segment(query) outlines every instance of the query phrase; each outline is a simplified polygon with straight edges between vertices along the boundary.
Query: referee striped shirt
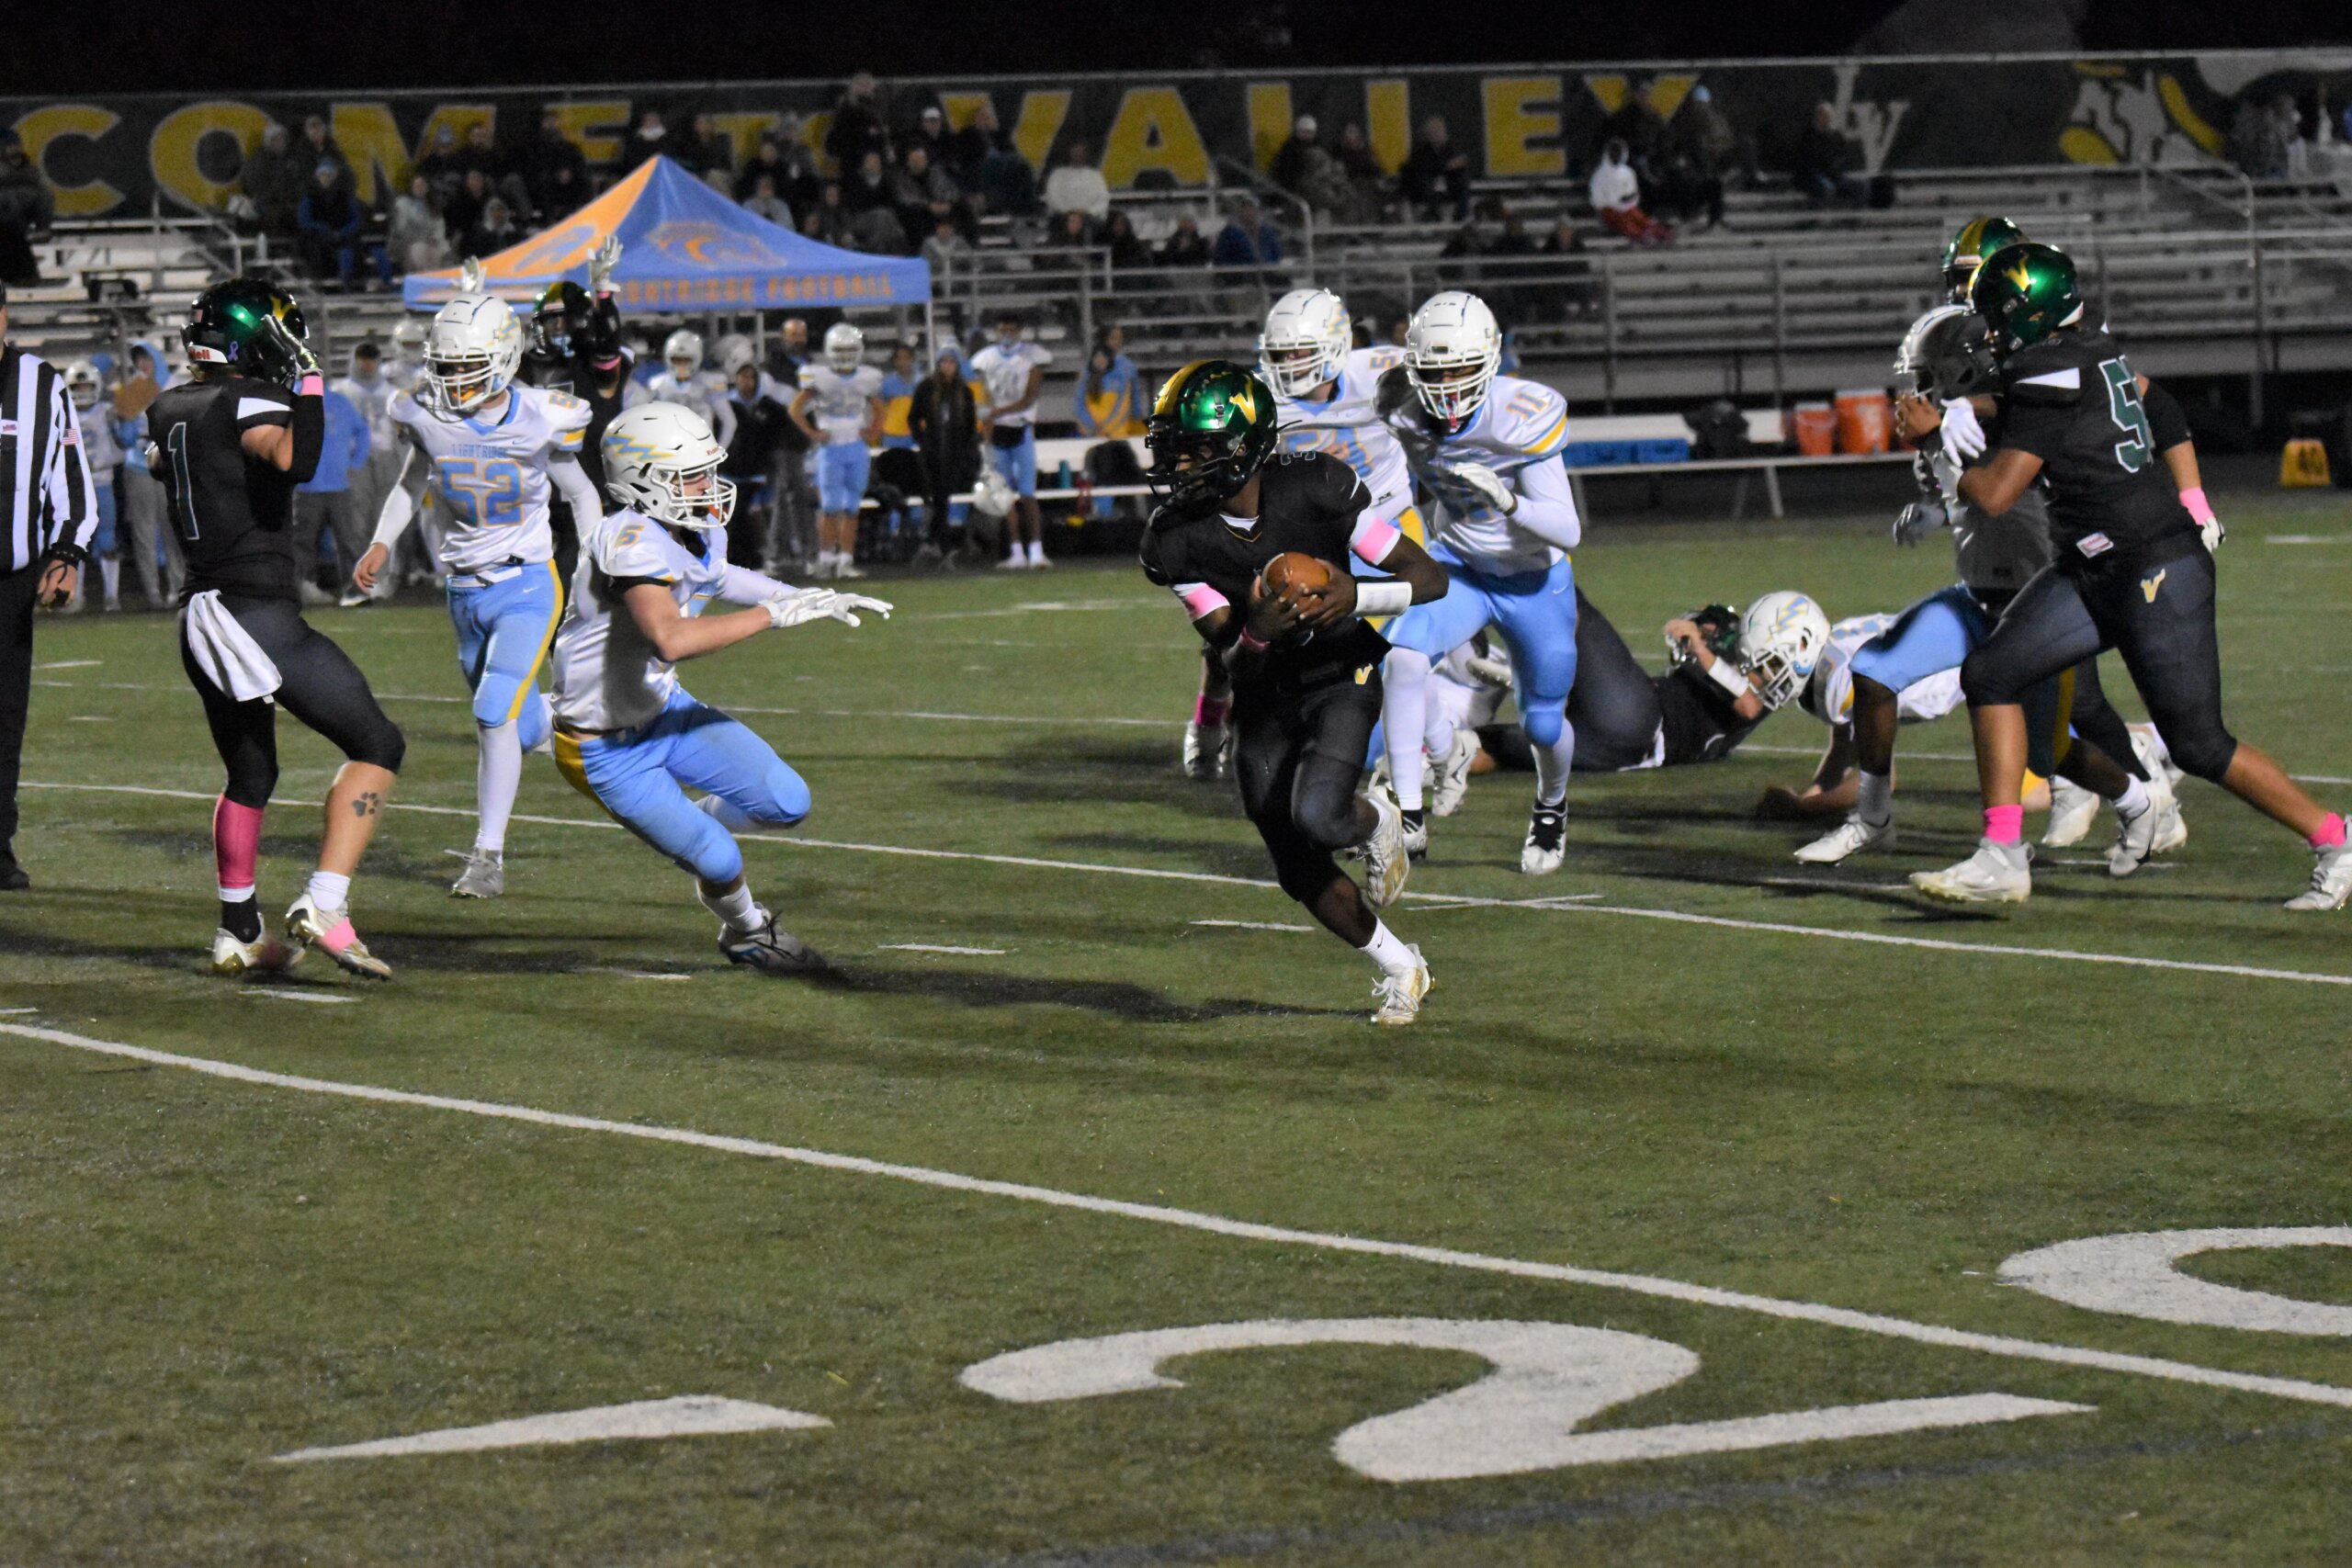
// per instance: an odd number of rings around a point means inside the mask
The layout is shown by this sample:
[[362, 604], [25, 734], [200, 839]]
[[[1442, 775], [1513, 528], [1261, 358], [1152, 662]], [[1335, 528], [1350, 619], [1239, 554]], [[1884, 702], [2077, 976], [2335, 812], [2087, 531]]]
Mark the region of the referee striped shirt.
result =
[[88, 549], [98, 522], [95, 480], [84, 452], [79, 422], [59, 369], [28, 351], [0, 347], [0, 575], [35, 564], [60, 542]]

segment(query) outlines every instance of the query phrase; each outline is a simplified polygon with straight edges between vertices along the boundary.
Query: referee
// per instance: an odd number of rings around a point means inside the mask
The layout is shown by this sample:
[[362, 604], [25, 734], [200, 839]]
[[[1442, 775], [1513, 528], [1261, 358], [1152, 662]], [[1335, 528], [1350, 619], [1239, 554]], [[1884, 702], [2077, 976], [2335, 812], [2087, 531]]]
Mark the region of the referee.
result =
[[96, 486], [81, 446], [80, 428], [60, 371], [38, 356], [7, 344], [6, 291], [0, 286], [0, 891], [21, 891], [30, 885], [13, 852], [22, 741], [28, 711], [35, 607], [61, 605], [74, 593], [97, 523]]

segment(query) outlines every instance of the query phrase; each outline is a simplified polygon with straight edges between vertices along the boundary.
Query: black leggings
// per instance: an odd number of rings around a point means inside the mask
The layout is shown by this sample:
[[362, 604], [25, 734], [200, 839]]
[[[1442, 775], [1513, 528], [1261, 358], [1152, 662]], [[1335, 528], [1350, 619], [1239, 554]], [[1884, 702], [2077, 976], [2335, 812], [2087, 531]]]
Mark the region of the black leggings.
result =
[[[2179, 552], [2136, 563], [2091, 564], [2073, 576], [2048, 567], [2021, 589], [1993, 632], [1962, 666], [1962, 685], [1971, 705], [2016, 704], [2035, 682], [2081, 664], [2109, 648], [2117, 649], [2174, 761], [2189, 773], [2216, 782], [2226, 773], [2238, 744], [2222, 719], [2212, 561], [2193, 538]], [[2131, 753], [2127, 733], [2113, 756], [2128, 769]], [[2106, 750], [2109, 741], [2091, 733], [2088, 737]]]
[[349, 760], [399, 772], [404, 754], [404, 738], [378, 705], [363, 673], [337, 645], [304, 623], [294, 603], [223, 595], [223, 605], [277, 668], [282, 682], [272, 698], [241, 702], [214, 686], [199, 667], [182, 630], [182, 664], [202, 701], [209, 727], [229, 776], [223, 793], [233, 803], [260, 810], [267, 805], [278, 774], [274, 718], [279, 706], [338, 747]]
[[1376, 671], [1362, 683], [1343, 682], [1295, 696], [1245, 694], [1237, 701], [1235, 761], [1243, 805], [1268, 849], [1283, 891], [1300, 903], [1311, 903], [1340, 874], [1331, 856], [1358, 840], [1355, 795], [1381, 704], [1381, 685]]
[[1578, 589], [1577, 631], [1577, 673], [1566, 713], [1576, 737], [1574, 772], [1620, 772], [1646, 761], [1655, 750], [1663, 716], [1655, 678], [1641, 666], [1617, 631]]

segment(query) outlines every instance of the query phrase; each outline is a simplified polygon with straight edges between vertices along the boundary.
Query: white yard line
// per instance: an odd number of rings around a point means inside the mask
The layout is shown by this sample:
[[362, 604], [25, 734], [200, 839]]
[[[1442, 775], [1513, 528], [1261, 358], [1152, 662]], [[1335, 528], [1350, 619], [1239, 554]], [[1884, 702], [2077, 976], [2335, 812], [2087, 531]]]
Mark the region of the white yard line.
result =
[[995, 956], [1006, 955], [1008, 950], [910, 942], [879, 944], [876, 951], [897, 951], [953, 955]]
[[1846, 1329], [1939, 1348], [2114, 1372], [2352, 1409], [2352, 1388], [2218, 1369], [2185, 1362], [1958, 1329], [1835, 1306], [1698, 1285], [1668, 1279], [1267, 1224], [1162, 1205], [1148, 1204], [726, 1135], [266, 1071], [230, 1062], [194, 1057], [29, 1025], [0, 1022], [0, 1034], [267, 1088], [696, 1147], [965, 1193], [1002, 1198], [1241, 1239], [1411, 1261], [1444, 1268], [1598, 1288]]
[[1193, 927], [1292, 932], [1311, 932], [1318, 929], [1311, 925], [1288, 923], [1216, 919], [1192, 919], [1187, 923]]
[[[1952, 941], [1689, 913], [1676, 910], [1580, 901], [1591, 896], [1573, 895], [1511, 899], [1428, 893], [1408, 889], [1404, 897], [1430, 907], [1506, 908], [1621, 917], [1988, 957], [2015, 957], [2352, 987], [2352, 974], [2335, 974], [2060, 949]], [[920, 859], [933, 859], [1277, 891], [1272, 881], [1187, 871], [1003, 854], [813, 839], [776, 834], [738, 834], [739, 841]], [[116, 784], [75, 784], [28, 780], [21, 788], [130, 795], [206, 801], [217, 798], [208, 792]], [[512, 821], [563, 828], [622, 830], [608, 819], [571, 818], [516, 813]], [[390, 809], [469, 818], [478, 815], [472, 807], [441, 807], [395, 801]]]
[[348, 996], [314, 992], [279, 989], [264, 987], [246, 987], [239, 989], [235, 994], [254, 998], [330, 1005], [348, 1005], [356, 998]]

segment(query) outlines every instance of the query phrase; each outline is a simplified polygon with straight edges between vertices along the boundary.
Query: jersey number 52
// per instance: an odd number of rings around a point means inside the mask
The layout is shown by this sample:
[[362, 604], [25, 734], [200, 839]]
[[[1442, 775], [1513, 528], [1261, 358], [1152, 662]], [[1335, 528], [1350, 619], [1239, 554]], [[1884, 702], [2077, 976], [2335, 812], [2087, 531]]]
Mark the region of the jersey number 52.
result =
[[443, 491], [452, 507], [475, 527], [514, 526], [522, 521], [523, 475], [520, 465], [511, 459], [444, 457], [438, 464]]

